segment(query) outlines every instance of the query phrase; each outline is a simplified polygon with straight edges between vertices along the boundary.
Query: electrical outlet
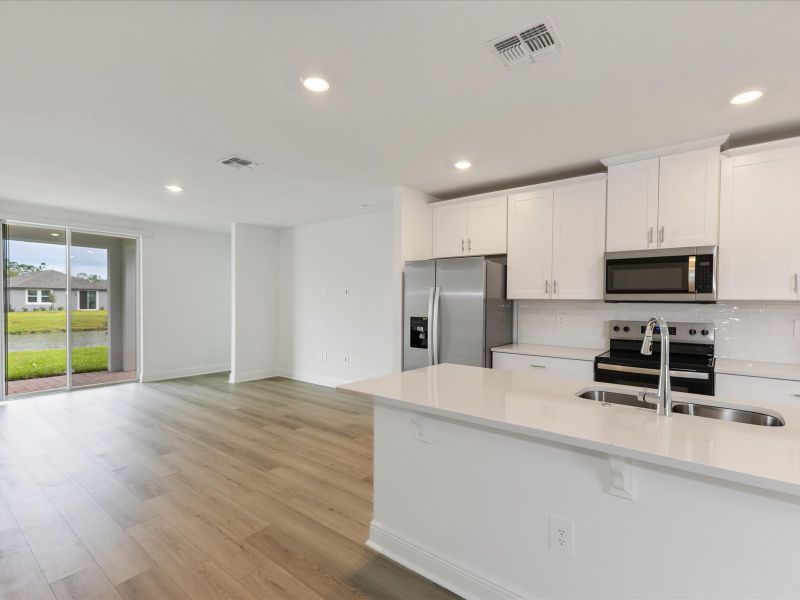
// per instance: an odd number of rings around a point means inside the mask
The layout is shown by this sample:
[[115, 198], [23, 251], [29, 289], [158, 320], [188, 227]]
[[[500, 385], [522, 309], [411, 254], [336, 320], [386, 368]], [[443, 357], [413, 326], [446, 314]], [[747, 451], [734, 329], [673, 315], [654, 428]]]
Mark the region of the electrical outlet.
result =
[[568, 317], [566, 315], [562, 314], [558, 314], [556, 318], [556, 326], [559, 328], [563, 328], [563, 327], [567, 326]]
[[574, 548], [575, 540], [574, 523], [558, 517], [550, 516], [549, 523], [550, 550], [559, 553], [569, 556], [574, 556]]
[[344, 356], [344, 362], [347, 364], [349, 364], [349, 356], [350, 355], [346, 354]]

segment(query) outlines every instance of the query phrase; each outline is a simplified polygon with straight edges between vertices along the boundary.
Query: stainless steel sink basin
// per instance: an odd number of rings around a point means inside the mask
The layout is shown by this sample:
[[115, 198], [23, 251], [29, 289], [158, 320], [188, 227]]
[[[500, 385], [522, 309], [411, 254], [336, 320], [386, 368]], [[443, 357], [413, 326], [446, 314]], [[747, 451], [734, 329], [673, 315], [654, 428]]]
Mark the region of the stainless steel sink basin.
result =
[[613, 391], [598, 389], [585, 391], [577, 396], [581, 398], [598, 401], [604, 404], [615, 404], [645, 408], [655, 409], [655, 405], [644, 402], [635, 394], [629, 394]]
[[[673, 402], [672, 411], [675, 413], [762, 426], [784, 426], [785, 422], [781, 417], [759, 412], [742, 409], [681, 402]], [[641, 400], [639, 395], [601, 389], [590, 389], [576, 395], [581, 398], [598, 401], [604, 404], [614, 404], [655, 410], [655, 404]]]
[[673, 406], [673, 413], [677, 413], [696, 416], [743, 423], [762, 426], [784, 426], [785, 422], [779, 417], [769, 414], [733, 408], [687, 403], [675, 403]]

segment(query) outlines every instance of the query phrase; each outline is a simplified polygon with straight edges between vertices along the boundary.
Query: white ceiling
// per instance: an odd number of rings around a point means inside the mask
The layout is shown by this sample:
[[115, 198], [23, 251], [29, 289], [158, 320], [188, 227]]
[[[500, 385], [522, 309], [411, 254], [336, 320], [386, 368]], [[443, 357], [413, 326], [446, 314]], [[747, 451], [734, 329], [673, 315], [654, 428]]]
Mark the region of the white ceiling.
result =
[[[800, 26], [800, 2], [338, 2], [0, 2], [0, 198], [222, 230], [231, 222], [270, 219], [295, 224], [359, 213], [359, 204], [387, 205], [394, 185], [403, 184], [442, 196], [569, 172], [600, 170], [599, 158], [731, 132], [735, 143], [798, 129], [800, 124], [797, 31]], [[549, 14], [567, 44], [565, 52], [519, 71], [506, 71], [483, 43]], [[334, 83], [328, 95], [312, 96], [298, 84], [300, 75], [323, 73]], [[726, 102], [735, 92], [754, 86], [767, 87], [767, 95], [756, 104], [734, 107]], [[215, 162], [233, 153], [263, 163], [256, 171], [235, 171]], [[475, 164], [469, 172], [457, 172], [451, 164], [464, 156]], [[162, 188], [165, 183], [180, 183], [186, 192], [174, 196]]]

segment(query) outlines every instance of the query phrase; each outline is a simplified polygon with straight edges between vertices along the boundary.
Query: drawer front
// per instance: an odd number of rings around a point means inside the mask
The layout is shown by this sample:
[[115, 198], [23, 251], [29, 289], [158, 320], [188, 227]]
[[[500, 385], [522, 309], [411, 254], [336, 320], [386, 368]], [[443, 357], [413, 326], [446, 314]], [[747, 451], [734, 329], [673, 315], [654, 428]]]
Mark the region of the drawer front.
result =
[[715, 384], [715, 394], [723, 400], [727, 397], [744, 401], [754, 406], [758, 406], [760, 401], [767, 401], [798, 406], [800, 402], [800, 381], [793, 381], [724, 374], [717, 374]]
[[593, 362], [589, 361], [525, 355], [493, 352], [493, 368], [521, 372], [528, 372], [565, 378], [589, 380], [593, 380]]

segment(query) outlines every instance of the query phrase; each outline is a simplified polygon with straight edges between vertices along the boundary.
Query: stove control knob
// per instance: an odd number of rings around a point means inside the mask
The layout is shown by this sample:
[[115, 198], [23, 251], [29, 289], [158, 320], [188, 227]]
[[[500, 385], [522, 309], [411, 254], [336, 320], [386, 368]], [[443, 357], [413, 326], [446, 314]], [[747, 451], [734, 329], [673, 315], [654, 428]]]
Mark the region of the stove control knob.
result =
[[704, 328], [701, 332], [702, 335], [705, 336], [709, 335], [709, 330], [705, 329]]
[[624, 326], [623, 329], [623, 331], [627, 333], [628, 332], [630, 331], [630, 327], [628, 326]]
[[696, 335], [697, 332], [696, 329], [690, 329], [689, 332], [689, 334], [693, 336]]
[[617, 326], [614, 326], [613, 329], [616, 333], [617, 332], [621, 329], [620, 328], [617, 324]]

